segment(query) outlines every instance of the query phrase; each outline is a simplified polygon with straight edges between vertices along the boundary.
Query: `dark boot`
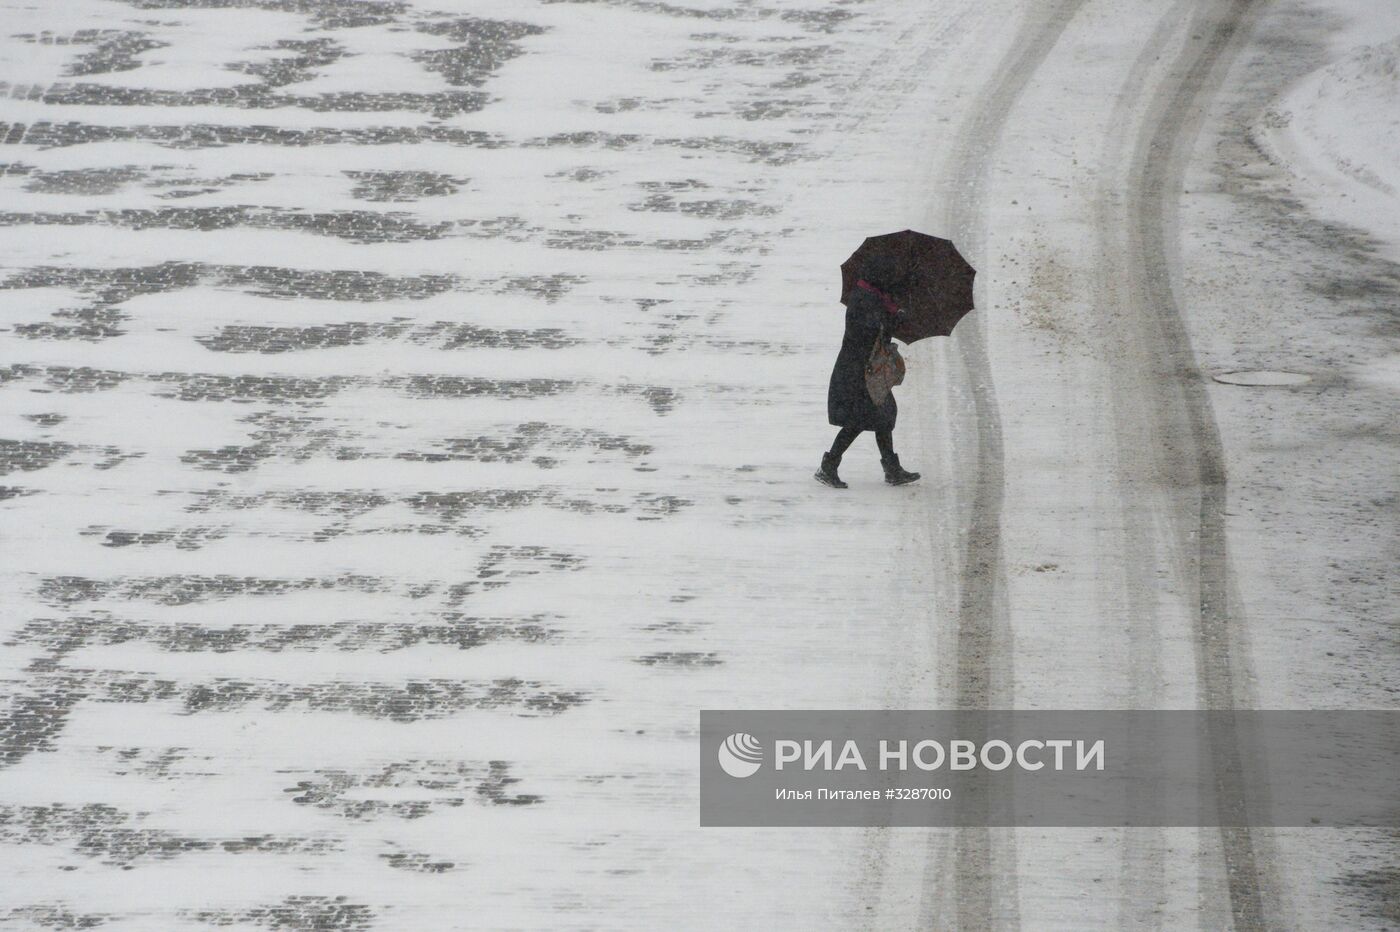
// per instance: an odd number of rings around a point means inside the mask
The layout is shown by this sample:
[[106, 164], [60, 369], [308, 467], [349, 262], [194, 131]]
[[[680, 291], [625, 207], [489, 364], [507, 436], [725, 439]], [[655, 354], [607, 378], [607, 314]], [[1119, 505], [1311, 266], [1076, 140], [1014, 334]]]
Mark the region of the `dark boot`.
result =
[[834, 488], [843, 489], [848, 488], [847, 484], [838, 477], [837, 470], [841, 461], [841, 456], [828, 452], [823, 454], [820, 468], [815, 474], [815, 478], [824, 484]]
[[920, 473], [908, 471], [902, 468], [897, 454], [892, 453], [881, 459], [886, 482], [892, 485], [902, 485], [916, 481], [921, 477]]

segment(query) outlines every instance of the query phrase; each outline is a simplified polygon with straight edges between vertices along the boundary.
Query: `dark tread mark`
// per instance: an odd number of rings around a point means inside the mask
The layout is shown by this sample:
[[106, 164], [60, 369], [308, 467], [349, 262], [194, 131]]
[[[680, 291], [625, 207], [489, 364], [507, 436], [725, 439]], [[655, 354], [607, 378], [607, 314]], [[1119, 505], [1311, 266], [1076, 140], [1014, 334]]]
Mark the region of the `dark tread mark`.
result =
[[[972, 425], [976, 437], [975, 482], [966, 541], [960, 572], [961, 592], [958, 608], [956, 704], [959, 709], [986, 709], [993, 698], [993, 669], [1008, 670], [1010, 656], [997, 657], [1002, 565], [1000, 526], [1004, 489], [1001, 421], [979, 319], [964, 325], [958, 344], [971, 383]], [[953, 162], [961, 176], [953, 189], [961, 192], [948, 208], [948, 223], [960, 242], [982, 247], [982, 202], [987, 170], [1013, 106], [1081, 6], [1084, 0], [1063, 0], [1018, 40], [997, 69], [993, 84], [973, 109], [970, 124], [960, 132]], [[1015, 862], [1014, 849], [1007, 858], [995, 858], [989, 829], [960, 829], [954, 845], [957, 918], [958, 929], [989, 929], [994, 916], [1016, 916], [1015, 875], [996, 866]], [[929, 875], [922, 914], [931, 921], [933, 876]], [[992, 803], [984, 796], [964, 800], [961, 805], [983, 811]]]
[[[1196, 530], [1183, 541], [1198, 577], [1196, 655], [1204, 708], [1234, 708], [1236, 659], [1233, 655], [1229, 557], [1224, 522], [1227, 494], [1223, 447], [1213, 410], [1172, 285], [1171, 253], [1175, 205], [1191, 146], [1199, 133], [1205, 110], [1257, 4], [1256, 0], [1232, 0], [1226, 5], [1211, 3], [1197, 9], [1198, 30], [1209, 33], [1205, 41], [1188, 47], [1189, 62], [1166, 93], [1166, 106], [1135, 154], [1137, 183], [1132, 186], [1132, 213], [1138, 218], [1134, 233], [1142, 247], [1132, 252], [1140, 261], [1141, 309], [1157, 328], [1177, 378], [1162, 380], [1177, 387], [1192, 439], [1190, 455], [1201, 497], [1192, 520]], [[1244, 931], [1268, 928], [1262, 897], [1261, 870], [1252, 835], [1247, 828], [1221, 828], [1226, 878], [1235, 929]], [[1230, 732], [1212, 730], [1211, 743], [1223, 811], [1243, 811], [1245, 789], [1240, 780], [1239, 748]]]

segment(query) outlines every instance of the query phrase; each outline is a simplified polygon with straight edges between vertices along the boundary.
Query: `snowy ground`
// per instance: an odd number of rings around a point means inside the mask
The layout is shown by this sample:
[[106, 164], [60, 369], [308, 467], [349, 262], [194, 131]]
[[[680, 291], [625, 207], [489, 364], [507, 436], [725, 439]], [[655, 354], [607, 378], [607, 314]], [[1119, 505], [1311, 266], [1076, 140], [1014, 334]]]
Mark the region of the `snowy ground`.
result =
[[[1395, 708], [1400, 687], [1395, 630], [1400, 261], [1400, 12], [1366, 0], [1041, 0], [658, 2], [647, 0], [0, 0], [0, 239], [5, 338], [0, 348], [4, 720], [0, 720], [0, 927], [129, 929], [806, 928], [1389, 928], [1400, 922], [1394, 835], [1363, 831], [699, 830], [694, 745], [700, 708]], [[922, 483], [886, 489], [868, 439], [847, 455], [843, 495], [809, 478], [826, 443], [825, 382], [839, 335], [836, 265], [864, 235], [909, 226], [952, 236], [979, 269], [979, 309], [952, 338], [912, 346], [896, 441]], [[1243, 386], [1260, 369], [1308, 377], [1295, 385]]]

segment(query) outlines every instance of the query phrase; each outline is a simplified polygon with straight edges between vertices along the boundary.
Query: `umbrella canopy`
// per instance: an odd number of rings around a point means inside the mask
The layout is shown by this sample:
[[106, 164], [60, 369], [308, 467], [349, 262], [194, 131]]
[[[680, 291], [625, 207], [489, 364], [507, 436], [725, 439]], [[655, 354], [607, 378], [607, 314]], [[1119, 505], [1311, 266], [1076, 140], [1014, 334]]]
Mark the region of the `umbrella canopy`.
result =
[[932, 336], [948, 336], [959, 320], [973, 308], [973, 284], [975, 271], [948, 240], [907, 229], [899, 232], [868, 237], [842, 265], [842, 304], [846, 303], [858, 280], [864, 278], [889, 291], [907, 313], [909, 319], [894, 331], [894, 336], [907, 344]]

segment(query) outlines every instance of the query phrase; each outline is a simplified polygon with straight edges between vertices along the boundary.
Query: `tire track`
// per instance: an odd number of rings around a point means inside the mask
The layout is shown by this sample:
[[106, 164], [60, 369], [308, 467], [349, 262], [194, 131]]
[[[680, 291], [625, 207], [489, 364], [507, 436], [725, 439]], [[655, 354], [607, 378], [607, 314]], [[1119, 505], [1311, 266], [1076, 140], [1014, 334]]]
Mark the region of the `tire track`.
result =
[[[968, 509], [957, 612], [956, 708], [980, 709], [1011, 706], [1011, 654], [1000, 531], [1004, 491], [1002, 423], [986, 347], [985, 316], [973, 314], [954, 337], [972, 403], [954, 404], [960, 434], [975, 437], [969, 474], [976, 477]], [[1084, 1], [1064, 0], [1045, 9], [1025, 27], [996, 70], [997, 78], [969, 108], [970, 120], [960, 129], [946, 175], [953, 195], [932, 226], [947, 231], [976, 262], [984, 255], [983, 203], [989, 166], [1013, 107]], [[1014, 834], [1008, 830], [994, 838], [990, 827], [957, 829], [954, 853], [957, 929], [1019, 928], [1015, 872]], [[930, 862], [921, 909], [921, 925], [935, 926], [936, 864]], [[968, 822], [990, 811], [993, 801], [984, 796], [961, 801]]]
[[[1103, 240], [1101, 264], [1109, 294], [1116, 290], [1114, 268], [1125, 271], [1118, 318], [1133, 352], [1116, 387], [1131, 390], [1142, 410], [1125, 401], [1118, 402], [1119, 425], [1144, 414], [1148, 420], [1134, 432], [1146, 432], [1150, 474], [1145, 477], [1166, 490], [1177, 560], [1193, 589], [1190, 596], [1199, 706], [1210, 709], [1233, 709], [1240, 689], [1235, 673], [1245, 661], [1231, 650], [1238, 618], [1231, 615], [1229, 557], [1223, 517], [1227, 494], [1223, 448], [1211, 403], [1172, 284], [1176, 267], [1176, 200], [1207, 108], [1257, 5], [1256, 0], [1233, 0], [1228, 5], [1202, 4], [1189, 24], [1183, 50], [1158, 87], [1144, 87], [1137, 95], [1150, 95], [1131, 156], [1124, 207], [1101, 224]], [[1250, 930], [1266, 928], [1265, 899], [1267, 867], [1251, 831], [1243, 828], [1222, 828], [1220, 846], [1233, 928]], [[1240, 777], [1240, 752], [1233, 734], [1225, 728], [1210, 735], [1221, 817], [1242, 810], [1246, 791]], [[1149, 70], [1161, 52], [1156, 40], [1147, 46], [1134, 69], [1135, 76]], [[1100, 203], [1113, 203], [1112, 186], [1100, 190]], [[1116, 261], [1116, 251], [1125, 249], [1126, 261]]]
[[[924, 81], [931, 63], [957, 44], [960, 38], [976, 29], [975, 21], [987, 18], [989, 11], [970, 5], [946, 12], [936, 24], [923, 15], [907, 16], [889, 44], [889, 52], [867, 66], [851, 84], [855, 90], [841, 103], [842, 117], [831, 130], [835, 142], [822, 150], [824, 160], [835, 160], [853, 138], [887, 131], [890, 120], [898, 118], [911, 93]], [[858, 898], [866, 904], [861, 916], [862, 928], [878, 929], [889, 920], [878, 912], [881, 906], [899, 899], [899, 893], [890, 889], [889, 868], [899, 856], [896, 849], [898, 829], [874, 827], [866, 829], [860, 845], [862, 856]], [[926, 702], [926, 694], [917, 693], [907, 681], [891, 686], [884, 704], [887, 708], [920, 707]], [[921, 850], [927, 865], [946, 864], [948, 846], [942, 833], [931, 830]], [[927, 897], [919, 914], [927, 913]], [[910, 646], [910, 652], [928, 649]], [[931, 600], [935, 593], [925, 593]]]
[[[1102, 322], [1105, 357], [1123, 364], [1108, 368], [1106, 393], [1111, 408], [1104, 428], [1112, 432], [1116, 455], [1113, 489], [1106, 491], [1104, 508], [1112, 510], [1112, 527], [1121, 527], [1119, 571], [1109, 585], [1120, 587], [1125, 598], [1127, 659], [1130, 671], [1125, 706], [1137, 709], [1162, 709], [1164, 673], [1163, 634], [1170, 624], [1158, 603], [1159, 567], [1171, 561], [1162, 552], [1155, 496], [1158, 485], [1151, 474], [1141, 476], [1141, 450], [1155, 447], [1154, 435], [1144, 432], [1145, 419], [1138, 407], [1123, 401], [1151, 395], [1154, 389], [1141, 381], [1149, 361], [1142, 358], [1144, 341], [1120, 325], [1121, 316], [1108, 315]], [[1168, 841], [1165, 830], [1142, 828], [1121, 833], [1119, 922], [1124, 928], [1161, 929], [1164, 918], [1158, 904], [1166, 898]], [[1121, 166], [1130, 164], [1134, 140], [1128, 130], [1148, 93], [1161, 50], [1171, 47], [1174, 34], [1188, 21], [1194, 0], [1179, 0], [1163, 13], [1142, 47], [1157, 52], [1136, 57], [1120, 90], [1108, 124], [1118, 130], [1109, 132], [1100, 163], [1117, 182]], [[1130, 277], [1124, 247], [1101, 247], [1096, 263], [1100, 280], [1095, 284], [1094, 304], [1103, 310], [1125, 306], [1122, 289]], [[1095, 199], [1096, 228], [1103, 232], [1121, 226], [1123, 184], [1102, 184]], [[1153, 788], [1132, 789], [1134, 807], [1155, 804]], [[1132, 735], [1133, 754], [1150, 753], [1154, 735]]]

